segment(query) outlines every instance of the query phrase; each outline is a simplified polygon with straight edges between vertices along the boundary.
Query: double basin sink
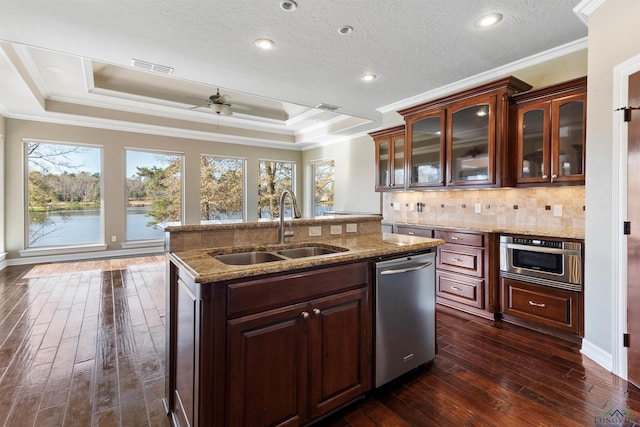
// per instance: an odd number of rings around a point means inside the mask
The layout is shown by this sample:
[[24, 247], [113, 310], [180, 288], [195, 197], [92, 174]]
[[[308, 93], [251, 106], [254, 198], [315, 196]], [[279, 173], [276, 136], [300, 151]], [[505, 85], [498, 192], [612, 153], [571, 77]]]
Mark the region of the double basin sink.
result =
[[280, 249], [272, 251], [264, 250], [254, 250], [225, 254], [211, 255], [220, 262], [230, 265], [251, 265], [277, 261], [310, 257], [321, 255], [333, 254], [348, 251], [348, 249], [340, 247], [316, 244], [309, 244], [311, 245]]

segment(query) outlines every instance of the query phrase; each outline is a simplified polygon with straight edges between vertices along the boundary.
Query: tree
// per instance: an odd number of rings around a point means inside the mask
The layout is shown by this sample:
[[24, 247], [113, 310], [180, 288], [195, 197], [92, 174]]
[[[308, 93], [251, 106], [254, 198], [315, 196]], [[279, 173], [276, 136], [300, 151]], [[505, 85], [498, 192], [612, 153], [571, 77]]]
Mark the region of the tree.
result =
[[153, 218], [148, 224], [150, 226], [165, 222], [181, 221], [181, 159], [177, 156], [171, 160], [166, 168], [161, 168], [154, 166], [150, 168], [146, 167], [137, 167], [137, 174], [145, 184], [145, 192], [152, 200], [152, 209], [146, 214]]
[[205, 220], [224, 219], [241, 219], [243, 206], [243, 189], [244, 185], [243, 174], [243, 160], [202, 156], [200, 167], [200, 181], [201, 219]]
[[286, 189], [291, 189], [293, 178], [293, 163], [269, 161], [261, 161], [259, 164], [258, 201], [258, 214], [259, 218], [275, 218], [280, 216], [279, 207], [279, 199], [282, 192]]

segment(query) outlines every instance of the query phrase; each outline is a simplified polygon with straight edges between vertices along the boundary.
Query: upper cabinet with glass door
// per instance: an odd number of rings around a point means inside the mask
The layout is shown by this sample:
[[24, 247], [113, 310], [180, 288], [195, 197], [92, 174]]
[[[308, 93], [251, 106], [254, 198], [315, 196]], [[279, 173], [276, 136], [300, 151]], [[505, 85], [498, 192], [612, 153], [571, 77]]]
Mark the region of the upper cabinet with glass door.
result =
[[398, 112], [404, 116], [407, 129], [406, 153], [407, 153], [408, 188], [416, 189], [439, 188], [498, 187], [514, 185], [514, 178], [508, 163], [509, 159], [507, 147], [509, 104], [509, 97], [517, 92], [528, 90], [531, 86], [513, 77], [509, 77], [479, 87], [403, 110]]
[[586, 112], [586, 77], [523, 93], [512, 98], [513, 135], [517, 147], [515, 160], [517, 184], [521, 186], [538, 185], [552, 185], [584, 184]]
[[405, 190], [405, 126], [401, 125], [391, 128], [385, 129], [368, 134], [373, 138], [375, 143], [376, 163], [376, 178], [375, 191], [382, 191]]

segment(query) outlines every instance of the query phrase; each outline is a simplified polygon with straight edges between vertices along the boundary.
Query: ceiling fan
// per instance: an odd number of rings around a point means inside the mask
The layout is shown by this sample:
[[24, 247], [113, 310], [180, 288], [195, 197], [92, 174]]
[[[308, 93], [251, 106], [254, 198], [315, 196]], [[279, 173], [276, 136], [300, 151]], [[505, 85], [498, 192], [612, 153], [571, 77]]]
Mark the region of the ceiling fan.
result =
[[210, 96], [206, 104], [198, 105], [189, 108], [194, 109], [202, 107], [208, 107], [217, 115], [222, 115], [229, 116], [233, 114], [231, 110], [231, 104], [228, 99], [230, 98], [229, 96], [220, 94], [219, 87], [216, 94]]

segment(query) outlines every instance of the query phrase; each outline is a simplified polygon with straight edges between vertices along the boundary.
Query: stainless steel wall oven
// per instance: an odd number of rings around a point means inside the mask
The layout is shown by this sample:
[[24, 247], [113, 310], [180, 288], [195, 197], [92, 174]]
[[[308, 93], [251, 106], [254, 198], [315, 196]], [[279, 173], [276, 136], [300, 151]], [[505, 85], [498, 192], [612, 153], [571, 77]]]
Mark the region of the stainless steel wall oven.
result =
[[536, 284], [580, 292], [582, 288], [582, 244], [577, 242], [525, 237], [515, 237], [502, 235], [500, 239], [500, 276]]

